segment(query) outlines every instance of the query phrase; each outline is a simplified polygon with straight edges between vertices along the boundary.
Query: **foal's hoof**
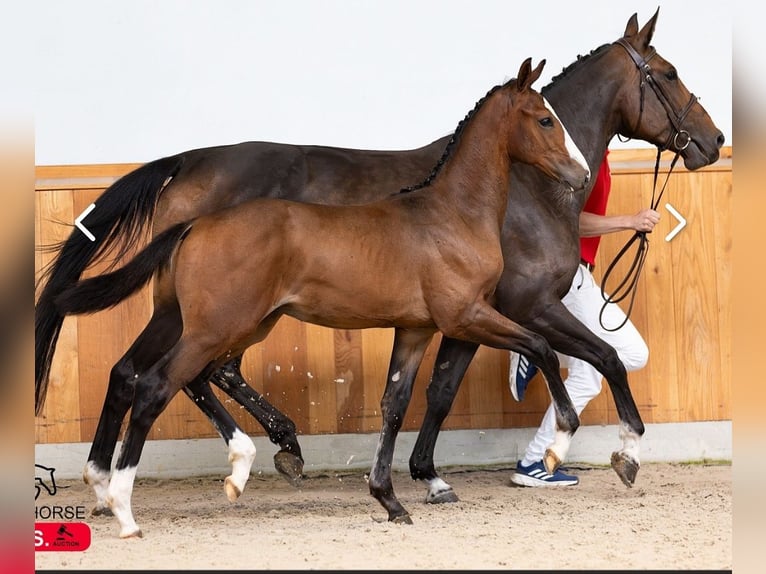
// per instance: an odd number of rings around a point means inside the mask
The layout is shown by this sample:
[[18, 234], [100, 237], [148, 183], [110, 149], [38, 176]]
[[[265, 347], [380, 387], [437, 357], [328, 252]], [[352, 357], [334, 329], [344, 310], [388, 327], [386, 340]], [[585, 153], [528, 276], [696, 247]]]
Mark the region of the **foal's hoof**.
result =
[[401, 516], [392, 517], [389, 521], [395, 524], [406, 524], [410, 525], [414, 524], [409, 514], [399, 515]]
[[231, 477], [226, 477], [224, 484], [224, 490], [227, 497], [230, 502], [234, 502], [238, 499], [242, 492], [234, 483]]
[[459, 499], [455, 492], [450, 487], [450, 489], [437, 492], [428, 492], [426, 498], [425, 502], [429, 504], [433, 504], [452, 503], [459, 502]]
[[98, 516], [113, 517], [114, 515], [111, 509], [107, 506], [95, 506], [91, 511], [91, 516]]
[[303, 466], [304, 462], [297, 456], [287, 451], [279, 451], [274, 456], [274, 464], [276, 469], [292, 486], [296, 487], [301, 484]]
[[611, 465], [621, 480], [627, 487], [632, 488], [638, 471], [640, 466], [638, 462], [624, 453], [618, 452], [613, 452], [611, 456]]
[[134, 530], [125, 532], [120, 532], [119, 536], [121, 539], [138, 538], [143, 538], [143, 536], [142, 532], [139, 528], [138, 530]]
[[555, 474], [562, 462], [558, 455], [550, 449], [546, 449], [543, 459], [544, 464], [546, 471], [550, 474]]

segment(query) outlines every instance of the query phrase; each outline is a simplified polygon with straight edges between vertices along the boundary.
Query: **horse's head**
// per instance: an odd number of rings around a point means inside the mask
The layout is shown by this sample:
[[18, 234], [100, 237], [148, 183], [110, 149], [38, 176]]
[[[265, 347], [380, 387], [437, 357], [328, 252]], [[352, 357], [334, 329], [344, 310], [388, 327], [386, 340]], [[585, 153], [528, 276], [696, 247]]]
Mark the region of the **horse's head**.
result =
[[668, 149], [680, 153], [688, 170], [693, 170], [715, 162], [719, 157], [719, 151], [724, 142], [724, 135], [714, 124], [707, 112], [682, 82], [675, 67], [656, 52], [650, 44], [654, 32], [659, 10], [639, 31], [636, 13], [629, 20], [623, 37], [616, 41], [612, 47], [610, 57], [620, 60], [619, 76], [627, 79], [618, 97], [624, 101], [620, 132], [624, 136], [641, 139], [657, 145], [662, 150]]
[[532, 83], [539, 78], [546, 61], [541, 61], [535, 69], [531, 68], [531, 58], [527, 58], [522, 64], [515, 83], [511, 82], [507, 85], [510, 92], [511, 109], [514, 113], [514, 118], [509, 124], [511, 145], [510, 150], [513, 159], [535, 166], [548, 176], [574, 189], [581, 189], [586, 186], [590, 178], [590, 173], [587, 162], [551, 107], [540, 93], [531, 88]]

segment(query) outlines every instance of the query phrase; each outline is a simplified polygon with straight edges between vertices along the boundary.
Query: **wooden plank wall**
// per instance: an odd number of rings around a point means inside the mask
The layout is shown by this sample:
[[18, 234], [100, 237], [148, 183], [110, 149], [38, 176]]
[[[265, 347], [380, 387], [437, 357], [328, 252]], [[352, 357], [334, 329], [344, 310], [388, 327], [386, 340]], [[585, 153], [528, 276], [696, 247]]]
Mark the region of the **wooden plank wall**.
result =
[[[650, 246], [631, 317], [650, 345], [650, 358], [647, 367], [630, 375], [630, 385], [646, 423], [731, 419], [731, 313], [730, 309], [732, 168], [730, 148], [726, 148], [718, 164], [692, 173], [678, 165], [668, 183], [660, 208], [662, 220], [650, 238]], [[242, 371], [253, 386], [296, 422], [299, 434], [378, 432], [380, 421], [379, 409], [392, 339], [392, 330], [336, 331], [283, 318], [266, 341], [249, 349], [245, 356]], [[66, 319], [57, 348], [45, 410], [36, 420], [37, 443], [89, 442], [95, 433], [110, 369], [146, 324], [151, 310], [150, 290], [146, 289], [112, 310]], [[470, 367], [444, 429], [536, 427], [549, 401], [542, 381], [533, 382], [525, 402], [516, 404], [507, 389], [508, 353], [482, 346]], [[35, 198], [36, 246], [46, 245], [69, 236], [73, 220], [115, 179], [138, 165], [123, 164], [92, 166], [38, 166]], [[654, 150], [614, 150], [609, 158], [614, 176], [610, 213], [634, 212], [651, 204]], [[156, 422], [149, 439], [217, 437], [211, 425], [181, 393]], [[418, 430], [425, 411], [425, 390], [439, 342], [438, 335], [429, 347], [402, 430]], [[583, 424], [609, 424], [617, 422], [612, 397], [605, 383], [603, 392], [583, 411]], [[595, 274], [597, 278], [631, 234], [604, 236]], [[215, 390], [250, 435], [266, 434], [240, 407]], [[677, 223], [664, 206], [669, 201], [689, 222], [671, 243], [663, 239]], [[35, 250], [36, 275], [51, 256]], [[622, 277], [627, 261], [616, 269], [614, 277]], [[666, 171], [669, 155], [663, 154], [663, 166]]]

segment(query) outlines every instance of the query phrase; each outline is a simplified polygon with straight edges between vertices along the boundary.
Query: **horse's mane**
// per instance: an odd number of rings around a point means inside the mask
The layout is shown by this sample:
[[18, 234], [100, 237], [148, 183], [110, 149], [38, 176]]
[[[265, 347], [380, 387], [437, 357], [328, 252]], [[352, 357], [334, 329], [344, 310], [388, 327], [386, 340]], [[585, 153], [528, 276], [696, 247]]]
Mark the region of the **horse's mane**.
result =
[[593, 56], [601, 52], [613, 44], [611, 43], [606, 43], [594, 49], [588, 54], [584, 56], [578, 55], [575, 61], [564, 68], [562, 72], [552, 78], [550, 83], [545, 86], [540, 90], [543, 94], [554, 84], [565, 77], [572, 70]]
[[493, 93], [517, 80], [513, 78], [503, 84], [497, 85], [490, 89], [488, 93], [479, 100], [478, 100], [473, 109], [468, 112], [463, 120], [459, 122], [455, 130], [447, 144], [442, 155], [428, 177], [420, 183], [400, 189], [400, 193], [406, 193], [429, 186], [438, 174], [448, 159], [457, 143], [465, 127], [470, 120]]
[[[448, 159], [452, 151], [456, 145], [465, 126], [470, 120], [473, 115], [479, 110], [484, 102], [497, 90], [507, 85], [516, 79], [512, 79], [503, 84], [495, 86], [483, 97], [478, 101], [472, 110], [468, 112], [464, 119], [460, 121], [455, 131], [446, 146], [444, 152], [427, 178], [420, 183], [400, 189], [400, 193], [404, 193], [409, 192], [429, 186], [438, 174]], [[564, 68], [562, 72], [552, 78], [550, 83], [540, 90], [543, 95], [553, 84], [562, 79], [574, 69], [586, 61], [591, 57], [601, 52], [610, 46], [613, 43], [606, 43], [594, 49], [588, 54], [584, 56], [578, 55], [576, 60]]]

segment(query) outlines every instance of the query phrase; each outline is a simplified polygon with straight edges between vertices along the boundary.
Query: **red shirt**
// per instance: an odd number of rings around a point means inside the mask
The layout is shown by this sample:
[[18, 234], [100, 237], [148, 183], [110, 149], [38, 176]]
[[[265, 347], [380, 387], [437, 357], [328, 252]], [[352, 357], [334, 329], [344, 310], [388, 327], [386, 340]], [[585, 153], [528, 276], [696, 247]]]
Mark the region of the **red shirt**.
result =
[[[584, 206], [582, 211], [599, 215], [605, 215], [607, 206], [608, 199], [611, 188], [611, 175], [607, 157], [610, 150], [607, 149], [599, 169], [594, 185]], [[580, 237], [581, 259], [595, 266], [595, 260], [601, 237], [602, 236]]]

